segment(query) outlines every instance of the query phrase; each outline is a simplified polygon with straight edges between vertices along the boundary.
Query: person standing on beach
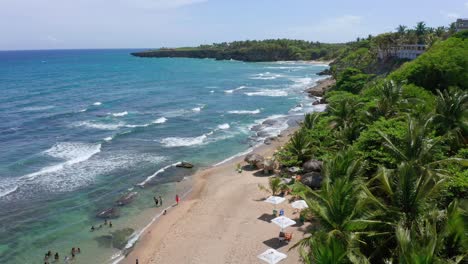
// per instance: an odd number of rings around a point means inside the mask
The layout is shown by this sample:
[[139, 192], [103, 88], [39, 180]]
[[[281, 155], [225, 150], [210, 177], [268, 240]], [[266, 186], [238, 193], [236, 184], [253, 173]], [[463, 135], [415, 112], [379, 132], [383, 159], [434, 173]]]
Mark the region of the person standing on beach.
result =
[[180, 199], [177, 193], [175, 199], [178, 206]]
[[156, 207], [160, 206], [159, 205], [159, 200], [155, 197], [153, 197]]
[[163, 203], [163, 202], [162, 198], [163, 197], [159, 196], [159, 203], [161, 207]]

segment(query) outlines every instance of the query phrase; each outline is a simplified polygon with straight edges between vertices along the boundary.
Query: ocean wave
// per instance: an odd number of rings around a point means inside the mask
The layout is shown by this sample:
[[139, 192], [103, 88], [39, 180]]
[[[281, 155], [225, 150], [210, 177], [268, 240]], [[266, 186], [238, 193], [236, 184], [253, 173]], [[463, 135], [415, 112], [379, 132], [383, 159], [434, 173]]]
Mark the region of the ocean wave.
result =
[[78, 111], [79, 112], [85, 112], [89, 109], [85, 108]]
[[56, 106], [49, 105], [51, 106], [34, 106], [22, 108], [23, 111], [41, 111], [51, 109], [55, 107]]
[[113, 138], [113, 136], [110, 136], [103, 139], [105, 141], [111, 141]]
[[42, 153], [52, 157], [59, 159], [66, 160], [63, 162], [58, 164], [45, 167], [36, 172], [25, 175], [20, 178], [22, 179], [32, 180], [37, 177], [45, 174], [57, 172], [62, 170], [67, 167], [87, 160], [93, 156], [101, 151], [101, 144], [94, 144], [74, 142], [62, 142], [57, 144]]
[[254, 147], [253, 147], [251, 148], [250, 148], [243, 152], [238, 153], [223, 160], [213, 165], [213, 167], [215, 167], [221, 165], [238, 157], [248, 154], [253, 151]]
[[208, 135], [212, 135], [208, 133], [197, 137], [170, 137], [160, 140], [160, 143], [165, 147], [177, 147], [190, 146], [199, 145], [203, 144], [205, 140], [206, 140]]
[[283, 90], [265, 89], [260, 90], [255, 92], [249, 92], [245, 93], [246, 95], [251, 96], [262, 96], [277, 97], [281, 97], [288, 96], [288, 92], [287, 92]]
[[266, 73], [261, 73], [252, 75], [249, 79], [260, 80], [273, 80], [281, 77], [285, 77], [281, 74], [273, 74], [269, 72], [264, 72]]
[[122, 117], [128, 115], [128, 112], [126, 111], [122, 112], [116, 113], [112, 113], [112, 116], [117, 117]]
[[103, 104], [100, 102], [96, 102], [92, 104], [95, 106], [99, 106]]
[[230, 128], [230, 125], [227, 123], [219, 125], [218, 124], [218, 129], [225, 130]]
[[198, 107], [192, 108], [192, 111], [195, 112], [199, 112], [206, 106], [202, 104], [201, 103]]
[[259, 109], [255, 109], [257, 110], [236, 110], [228, 111], [229, 114], [258, 114], [262, 111]]
[[166, 170], [172, 167], [174, 167], [179, 164], [180, 164], [180, 162], [176, 162], [176, 163], [171, 164], [164, 167], [160, 169], [151, 175], [146, 178], [145, 180], [140, 183], [136, 184], [138, 186], [143, 187], [152, 179], [158, 175], [162, 173]]
[[223, 91], [226, 93], [230, 93], [231, 94], [235, 92], [236, 91], [241, 90], [246, 88], [246, 86], [241, 86], [239, 87], [231, 90], [227, 90]]
[[264, 68], [271, 69], [303, 69], [306, 67], [304, 66], [268, 66], [270, 67], [266, 67]]
[[300, 105], [297, 105], [288, 111], [291, 112], [299, 112], [303, 110], [304, 110], [304, 108], [302, 104], [298, 104]]
[[98, 123], [91, 121], [81, 121], [73, 124], [73, 126], [78, 127], [83, 127], [95, 129], [104, 130], [116, 130], [120, 128], [121, 127], [125, 126], [125, 123], [121, 122], [117, 123]]
[[0, 198], [7, 196], [17, 191], [19, 187], [20, 186], [15, 185], [11, 187], [8, 187], [8, 186], [4, 188], [2, 187], [0, 187]]
[[165, 123], [168, 119], [164, 117], [161, 117], [152, 122], [155, 124], [160, 124]]

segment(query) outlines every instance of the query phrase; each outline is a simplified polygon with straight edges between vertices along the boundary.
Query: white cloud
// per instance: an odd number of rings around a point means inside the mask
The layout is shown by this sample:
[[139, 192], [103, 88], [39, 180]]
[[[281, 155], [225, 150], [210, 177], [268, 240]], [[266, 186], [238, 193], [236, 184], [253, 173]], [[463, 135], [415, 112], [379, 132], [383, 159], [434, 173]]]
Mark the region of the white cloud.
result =
[[441, 12], [440, 10], [441, 15], [442, 15], [447, 18], [451, 20], [453, 20], [457, 19], [461, 17], [460, 14], [452, 12], [447, 12], [442, 10]]
[[177, 8], [190, 5], [205, 2], [209, 0], [120, 0], [127, 5], [139, 8], [152, 9], [170, 9]]

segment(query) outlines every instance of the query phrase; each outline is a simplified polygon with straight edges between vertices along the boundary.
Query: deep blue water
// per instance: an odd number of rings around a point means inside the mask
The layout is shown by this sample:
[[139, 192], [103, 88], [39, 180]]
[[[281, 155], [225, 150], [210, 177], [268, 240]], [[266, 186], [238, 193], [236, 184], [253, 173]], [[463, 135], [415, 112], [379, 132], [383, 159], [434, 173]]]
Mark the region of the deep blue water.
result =
[[[77, 243], [92, 248], [95, 237], [82, 230], [96, 222], [95, 213], [101, 209], [112, 206], [115, 199], [133, 187], [140, 192], [139, 201], [122, 211], [122, 223], [132, 222], [124, 210], [136, 214], [151, 207], [142, 197], [150, 197], [154, 190], [171, 196], [169, 182], [179, 181], [191, 173], [170, 168], [160, 174], [155, 172], [180, 160], [190, 161], [198, 167], [209, 166], [241, 152], [286, 128], [288, 119], [292, 116], [298, 117], [315, 109], [302, 91], [319, 78], [316, 74], [328, 66], [296, 62], [256, 63], [191, 59], [143, 59], [130, 56], [131, 50], [65, 50], [61, 51], [32, 51], [0, 52], [0, 213], [0, 263], [40, 263], [43, 253], [52, 247], [61, 250]], [[110, 247], [99, 252], [102, 259], [108, 259], [116, 250]], [[266, 119], [275, 120], [268, 125], [258, 126]], [[90, 252], [87, 261], [98, 257]], [[75, 241], [64, 246], [70, 239]]]

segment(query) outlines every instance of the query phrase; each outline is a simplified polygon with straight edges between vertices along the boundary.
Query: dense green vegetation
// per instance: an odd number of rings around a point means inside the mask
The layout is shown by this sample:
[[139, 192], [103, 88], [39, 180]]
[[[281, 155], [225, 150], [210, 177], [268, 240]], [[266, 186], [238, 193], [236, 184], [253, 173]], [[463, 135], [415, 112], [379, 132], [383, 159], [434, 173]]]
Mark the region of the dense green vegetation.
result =
[[219, 60], [228, 60], [232, 59], [236, 60], [256, 62], [261, 61], [300, 60], [314, 60], [319, 59], [328, 60], [336, 57], [345, 44], [328, 44], [298, 40], [280, 39], [273, 39], [258, 41], [254, 40], [240, 41], [219, 43], [210, 45], [202, 45], [192, 48], [177, 48], [173, 49], [165, 48], [154, 50], [132, 53], [132, 55], [142, 57], [178, 57], [201, 58], [213, 58]]
[[376, 44], [373, 38], [355, 43], [338, 58], [332, 69], [337, 81], [336, 87], [325, 95], [329, 106], [325, 112], [308, 114], [300, 128], [293, 136], [290, 142], [275, 155], [283, 167], [300, 166], [310, 158], [324, 161], [322, 172], [324, 179], [320, 189], [314, 190], [297, 182], [291, 186], [294, 192], [305, 200], [310, 207], [303, 214], [318, 220], [318, 226], [311, 231], [309, 236], [294, 246], [299, 248], [305, 263], [466, 263], [468, 248], [467, 216], [468, 172], [467, 168], [468, 148], [468, 33], [464, 32], [448, 37], [450, 29], [444, 29], [431, 33], [420, 24], [412, 31], [408, 32], [403, 28], [402, 32], [417, 42], [425, 41], [435, 34], [441, 34], [426, 53], [411, 62], [392, 64], [383, 71], [371, 55], [372, 46]]

